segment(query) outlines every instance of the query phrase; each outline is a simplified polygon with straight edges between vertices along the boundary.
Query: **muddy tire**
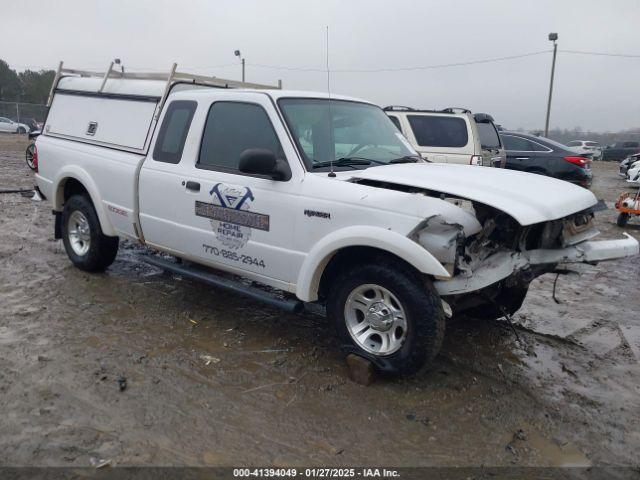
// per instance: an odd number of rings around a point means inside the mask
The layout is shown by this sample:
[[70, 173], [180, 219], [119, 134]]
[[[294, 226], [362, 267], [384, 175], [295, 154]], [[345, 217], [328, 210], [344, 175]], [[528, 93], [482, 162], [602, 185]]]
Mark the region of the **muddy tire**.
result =
[[90, 199], [84, 195], [74, 195], [66, 201], [63, 212], [62, 225], [62, 236], [65, 249], [70, 259], [75, 266], [83, 270], [93, 272], [103, 271], [112, 264], [115, 259], [118, 249], [119, 241], [118, 237], [111, 237], [103, 234], [95, 209]]
[[628, 213], [620, 213], [617, 218], [616, 224], [620, 227], [624, 227], [626, 226], [630, 216]]
[[380, 369], [399, 374], [411, 374], [430, 364], [439, 352], [444, 337], [445, 317], [440, 297], [431, 283], [418, 274], [404, 268], [390, 264], [358, 265], [339, 274], [332, 284], [327, 296], [327, 315], [334, 323], [345, 350], [369, 359]]

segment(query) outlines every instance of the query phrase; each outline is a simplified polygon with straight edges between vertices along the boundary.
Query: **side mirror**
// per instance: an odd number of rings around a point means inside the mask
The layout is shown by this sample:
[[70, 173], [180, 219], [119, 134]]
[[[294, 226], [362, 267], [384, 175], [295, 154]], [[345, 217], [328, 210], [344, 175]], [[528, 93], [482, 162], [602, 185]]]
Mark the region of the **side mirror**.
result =
[[261, 175], [269, 176], [274, 180], [285, 181], [291, 179], [291, 172], [287, 163], [277, 159], [275, 154], [271, 150], [265, 149], [246, 149], [240, 154], [239, 168], [240, 172], [248, 174]]

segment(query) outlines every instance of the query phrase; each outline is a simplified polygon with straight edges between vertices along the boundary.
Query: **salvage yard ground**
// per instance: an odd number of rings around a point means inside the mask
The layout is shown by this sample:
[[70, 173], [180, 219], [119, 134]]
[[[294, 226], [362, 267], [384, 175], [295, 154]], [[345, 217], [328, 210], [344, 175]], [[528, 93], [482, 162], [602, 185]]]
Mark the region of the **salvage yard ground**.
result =
[[[536, 279], [522, 310], [514, 318], [521, 344], [504, 322], [457, 322], [449, 325], [444, 347], [432, 371], [410, 379], [380, 379], [368, 388], [351, 382], [333, 331], [320, 316], [286, 314], [255, 302], [161, 272], [137, 260], [140, 247], [124, 243], [115, 263], [105, 274], [89, 275], [71, 266], [60, 241], [53, 241], [53, 219], [50, 204], [34, 202], [17, 194], [0, 195], [0, 465], [91, 466], [91, 459], [109, 459], [112, 465], [387, 465], [391, 466], [532, 465], [637, 465], [640, 446], [640, 331], [639, 259], [633, 258], [580, 269], [582, 274], [559, 277], [555, 303], [552, 296], [555, 274]], [[25, 138], [5, 134], [0, 137], [0, 189], [34, 186], [33, 176], [24, 163]], [[596, 162], [593, 192], [610, 206], [626, 185], [617, 175], [617, 164]], [[620, 237], [623, 230], [615, 226], [616, 212], [612, 209], [596, 214], [603, 239]], [[640, 240], [640, 222], [632, 220], [626, 230]]]

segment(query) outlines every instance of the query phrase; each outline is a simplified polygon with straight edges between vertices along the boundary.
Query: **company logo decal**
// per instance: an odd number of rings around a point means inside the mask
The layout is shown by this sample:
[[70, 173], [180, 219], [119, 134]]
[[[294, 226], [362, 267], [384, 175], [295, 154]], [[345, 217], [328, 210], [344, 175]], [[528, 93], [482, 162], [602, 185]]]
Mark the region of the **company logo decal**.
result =
[[234, 249], [242, 248], [250, 240], [252, 229], [269, 231], [269, 224], [270, 216], [250, 211], [251, 205], [255, 199], [250, 188], [229, 186], [218, 182], [209, 193], [212, 198], [212, 203], [195, 201], [195, 215], [211, 219], [211, 224], [217, 239], [225, 246]]

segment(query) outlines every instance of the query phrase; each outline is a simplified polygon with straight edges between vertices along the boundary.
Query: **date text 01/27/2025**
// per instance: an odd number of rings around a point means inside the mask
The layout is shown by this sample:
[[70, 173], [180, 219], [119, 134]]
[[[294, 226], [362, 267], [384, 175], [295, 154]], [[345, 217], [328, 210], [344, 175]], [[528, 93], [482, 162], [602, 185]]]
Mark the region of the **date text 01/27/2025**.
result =
[[206, 253], [236, 262], [242, 263], [248, 265], [253, 265], [258, 266], [262, 268], [266, 267], [264, 260], [244, 254], [240, 254], [234, 251], [222, 249], [211, 245], [203, 244], [202, 246], [205, 252]]

